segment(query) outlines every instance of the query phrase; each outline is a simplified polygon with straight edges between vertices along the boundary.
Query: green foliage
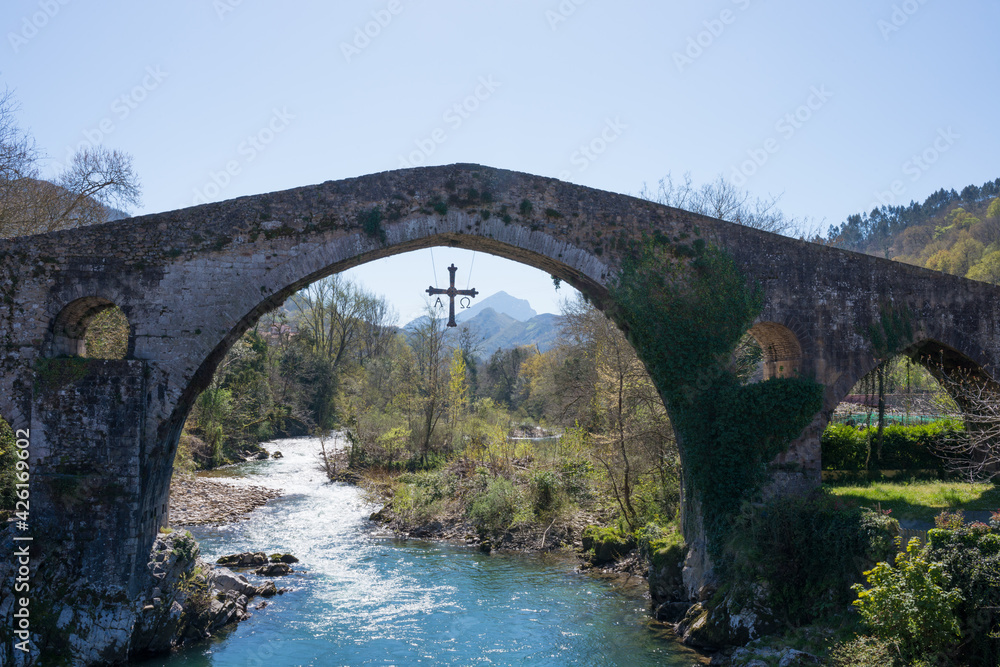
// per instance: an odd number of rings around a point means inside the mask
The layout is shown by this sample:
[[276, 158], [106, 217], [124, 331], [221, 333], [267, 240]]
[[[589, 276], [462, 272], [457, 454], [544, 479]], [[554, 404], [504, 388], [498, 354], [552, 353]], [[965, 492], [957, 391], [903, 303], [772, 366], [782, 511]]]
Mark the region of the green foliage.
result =
[[232, 392], [228, 389], [218, 388], [208, 388], [197, 399], [196, 404], [199, 414], [199, 425], [206, 441], [210, 448], [213, 465], [220, 465], [226, 461], [223, 449], [224, 436], [223, 423], [229, 416], [233, 408]]
[[498, 535], [506, 531], [514, 522], [521, 504], [519, 491], [510, 480], [503, 477], [495, 477], [488, 480], [484, 490], [474, 496], [468, 510], [468, 518], [481, 534]]
[[445, 470], [408, 473], [400, 476], [394, 490], [392, 505], [394, 511], [410, 523], [417, 525], [428, 523], [443, 512], [445, 502], [456, 494], [458, 480]]
[[535, 513], [539, 515], [557, 510], [565, 502], [565, 493], [562, 487], [562, 481], [558, 475], [549, 470], [534, 471], [531, 477], [529, 485], [530, 500]]
[[[625, 261], [612, 293], [623, 320], [628, 324], [631, 341], [649, 369], [653, 381], [667, 403], [685, 463], [685, 475], [693, 496], [701, 505], [711, 553], [718, 556], [730, 522], [743, 501], [759, 490], [767, 478], [767, 464], [795, 438], [821, 408], [823, 386], [803, 378], [775, 379], [744, 387], [728, 365], [738, 342], [760, 312], [764, 296], [759, 286], [749, 284], [730, 256], [717, 247], [701, 245], [682, 253], [661, 234], [640, 244]], [[758, 418], [762, 413], [770, 416], [764, 423]]]
[[604, 527], [592, 525], [585, 528], [582, 535], [582, 544], [584, 551], [590, 554], [591, 562], [595, 565], [601, 565], [609, 563], [624, 557], [638, 545], [634, 534], [624, 532], [619, 528], [615, 526]]
[[4, 515], [15, 509], [17, 475], [16, 464], [20, 459], [17, 455], [16, 441], [14, 432], [5, 420], [0, 419], [0, 521], [4, 520]]
[[861, 471], [866, 469], [879, 470], [943, 470], [943, 461], [932, 453], [936, 445], [954, 438], [965, 429], [961, 422], [946, 419], [918, 425], [889, 425], [883, 429], [882, 459], [878, 459], [876, 455], [869, 456], [872, 441], [878, 430], [875, 426], [860, 429], [844, 424], [831, 423], [825, 430], [821, 438], [823, 469], [834, 470]]
[[378, 239], [382, 243], [386, 243], [386, 232], [382, 227], [383, 213], [380, 207], [376, 207], [363, 211], [358, 214], [358, 221], [367, 236]]
[[955, 609], [962, 599], [962, 593], [950, 586], [950, 576], [940, 563], [928, 561], [920, 552], [920, 539], [914, 538], [908, 543], [906, 552], [897, 554], [895, 568], [883, 561], [865, 573], [870, 589], [858, 583], [853, 588], [859, 597], [853, 604], [874, 635], [889, 640], [905, 656], [926, 658], [944, 652], [954, 645], [961, 633]]
[[519, 207], [519, 211], [522, 217], [526, 217], [530, 215], [533, 210], [533, 206], [532, 202], [524, 198], [520, 203]]
[[88, 360], [84, 358], [73, 357], [69, 358], [40, 358], [34, 363], [35, 377], [35, 389], [39, 392], [54, 391], [74, 383], [86, 376], [89, 366]]
[[724, 577], [734, 583], [734, 595], [748, 601], [757, 595], [755, 588], [763, 584], [766, 605], [789, 625], [800, 625], [839, 610], [851, 599], [849, 585], [861, 580], [863, 569], [894, 554], [898, 522], [884, 514], [866, 509], [848, 507], [836, 497], [820, 495], [813, 498], [777, 497], [763, 504], [745, 504], [733, 523], [727, 542], [725, 556], [719, 565]]
[[961, 511], [951, 512], [945, 510], [935, 517], [935, 528], [949, 531], [956, 530], [964, 526], [964, 515]]
[[974, 524], [950, 530], [940, 529], [929, 531], [929, 544], [925, 551], [925, 558], [940, 564], [951, 585], [961, 593], [962, 599], [955, 609], [962, 635], [961, 659], [964, 664], [975, 665], [1000, 664], [1000, 597], [1000, 534], [984, 524]]
[[830, 654], [831, 664], [835, 667], [915, 667], [915, 664], [903, 659], [893, 643], [885, 639], [869, 636], [860, 636], [848, 642], [840, 644], [833, 649]]
[[184, 562], [193, 561], [198, 555], [200, 551], [199, 546], [197, 542], [189, 531], [185, 531], [183, 535], [180, 535], [174, 538], [172, 553], [176, 556], [180, 562]]
[[913, 337], [913, 316], [905, 305], [901, 307], [896, 307], [889, 304], [882, 304], [880, 307], [879, 320], [869, 325], [867, 333], [874, 354], [877, 359], [884, 360], [899, 352], [903, 347], [911, 342]]
[[649, 562], [651, 567], [658, 569], [668, 567], [673, 569], [672, 576], [679, 579], [684, 560], [687, 554], [687, 546], [681, 533], [675, 528], [667, 528], [654, 523], [650, 523], [636, 532], [637, 545], [641, 556]]

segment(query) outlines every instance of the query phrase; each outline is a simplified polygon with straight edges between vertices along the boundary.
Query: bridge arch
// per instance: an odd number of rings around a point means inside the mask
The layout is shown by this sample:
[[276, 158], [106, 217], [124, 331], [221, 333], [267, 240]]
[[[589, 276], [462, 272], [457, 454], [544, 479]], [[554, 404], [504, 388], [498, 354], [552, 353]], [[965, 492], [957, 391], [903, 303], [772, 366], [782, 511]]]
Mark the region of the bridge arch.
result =
[[[625, 328], [616, 318], [606, 283], [610, 271], [600, 258], [585, 250], [558, 241], [544, 234], [510, 223], [505, 224], [507, 236], [504, 240], [482, 235], [440, 230], [437, 224], [428, 229], [426, 234], [414, 235], [414, 229], [426, 221], [418, 220], [403, 220], [386, 228], [388, 239], [407, 237], [402, 242], [369, 248], [363, 235], [355, 235], [347, 245], [359, 250], [356, 254], [341, 257], [336, 251], [330, 264], [330, 248], [322, 247], [301, 255], [284, 267], [281, 278], [268, 287], [269, 294], [251, 300], [249, 309], [226, 330], [216, 333], [217, 341], [203, 356], [181, 393], [170, 421], [177, 430], [182, 426], [197, 397], [209, 384], [219, 364], [233, 345], [267, 313], [279, 307], [297, 291], [325, 277], [377, 260], [425, 248], [441, 247], [458, 248], [488, 253], [541, 270], [579, 290], [588, 301], [614, 319], [619, 327]], [[458, 212], [449, 216], [449, 222], [458, 222], [458, 227], [467, 229], [470, 216]], [[415, 292], [423, 292], [423, 284], [414, 286]]]
[[[46, 356], [53, 357], [65, 356], [76, 357], [88, 357], [86, 337], [89, 327], [96, 317], [111, 310], [122, 311], [113, 300], [100, 296], [88, 296], [76, 299], [64, 306], [53, 319], [50, 330]], [[130, 325], [124, 352], [125, 358], [130, 354], [134, 346], [134, 339]]]
[[798, 335], [788, 326], [776, 322], [762, 321], [754, 324], [749, 331], [760, 346], [763, 353], [763, 379], [796, 377], [802, 368], [803, 358], [803, 349]]

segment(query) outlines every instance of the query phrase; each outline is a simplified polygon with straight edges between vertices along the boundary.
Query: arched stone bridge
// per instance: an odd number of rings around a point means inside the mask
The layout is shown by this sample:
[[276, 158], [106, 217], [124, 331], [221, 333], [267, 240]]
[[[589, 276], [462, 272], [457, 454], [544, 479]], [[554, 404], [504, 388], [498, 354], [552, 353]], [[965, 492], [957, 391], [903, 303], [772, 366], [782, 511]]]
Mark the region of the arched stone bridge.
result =
[[[620, 266], [619, 248], [656, 230], [672, 237], [698, 232], [729, 252], [749, 278], [762, 285], [766, 304], [752, 332], [765, 350], [765, 376], [803, 374], [826, 385], [824, 408], [783, 458], [803, 465], [799, 482], [819, 483], [819, 435], [836, 404], [877, 361], [867, 333], [889, 307], [910, 312], [912, 325], [909, 353], [942, 353], [949, 363], [965, 365], [995, 377], [1000, 364], [1000, 289], [931, 271], [754, 230], [629, 197], [540, 177], [472, 165], [454, 165], [383, 173], [124, 220], [81, 229], [0, 241], [0, 334], [2, 338], [0, 413], [15, 429], [31, 429], [32, 519], [60, 528], [94, 585], [121, 586], [132, 594], [147, 585], [145, 565], [152, 541], [165, 513], [173, 458], [184, 418], [227, 350], [261, 315], [313, 280], [379, 258], [434, 245], [456, 246], [495, 254], [539, 268], [573, 285], [604, 310], [614, 311], [607, 287]], [[80, 361], [88, 320], [114, 303], [130, 321], [128, 356], [122, 361]]]

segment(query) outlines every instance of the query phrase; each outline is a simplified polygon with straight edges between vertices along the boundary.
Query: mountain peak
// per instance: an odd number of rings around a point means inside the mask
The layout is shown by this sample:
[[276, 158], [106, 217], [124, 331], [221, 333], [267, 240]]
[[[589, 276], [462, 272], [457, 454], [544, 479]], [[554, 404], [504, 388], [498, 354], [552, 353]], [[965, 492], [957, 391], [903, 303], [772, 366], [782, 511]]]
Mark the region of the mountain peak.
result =
[[532, 308], [529, 301], [511, 296], [502, 290], [477, 302], [474, 305], [456, 314], [456, 321], [461, 322], [469, 320], [485, 310], [490, 308], [499, 313], [504, 314], [520, 322], [524, 322], [536, 316], [537, 312]]

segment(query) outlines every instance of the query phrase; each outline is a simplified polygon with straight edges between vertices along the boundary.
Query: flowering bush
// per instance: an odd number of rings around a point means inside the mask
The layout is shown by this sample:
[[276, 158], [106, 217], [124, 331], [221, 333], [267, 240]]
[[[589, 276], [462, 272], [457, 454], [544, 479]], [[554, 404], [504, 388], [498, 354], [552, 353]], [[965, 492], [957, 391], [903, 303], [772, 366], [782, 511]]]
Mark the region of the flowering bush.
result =
[[901, 654], [914, 657], [925, 657], [943, 652], [952, 646], [961, 635], [960, 625], [954, 609], [963, 599], [961, 592], [950, 587], [950, 577], [940, 562], [931, 562], [922, 557], [919, 539], [915, 538], [909, 541], [906, 552], [897, 555], [895, 568], [883, 561], [865, 574], [871, 589], [859, 584], [852, 586], [860, 598], [852, 603], [874, 635], [891, 641]]

